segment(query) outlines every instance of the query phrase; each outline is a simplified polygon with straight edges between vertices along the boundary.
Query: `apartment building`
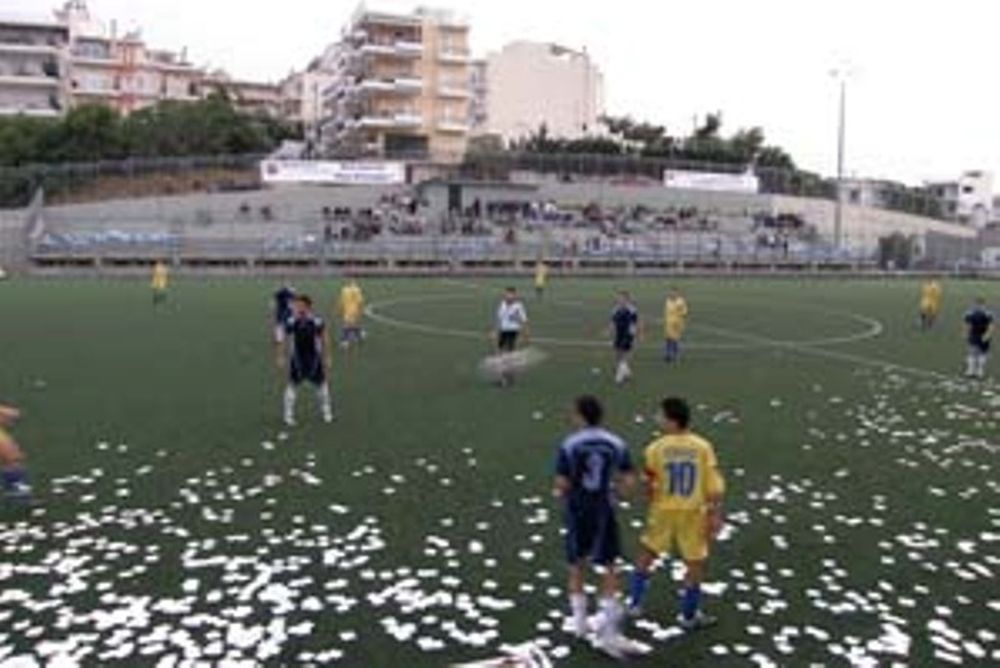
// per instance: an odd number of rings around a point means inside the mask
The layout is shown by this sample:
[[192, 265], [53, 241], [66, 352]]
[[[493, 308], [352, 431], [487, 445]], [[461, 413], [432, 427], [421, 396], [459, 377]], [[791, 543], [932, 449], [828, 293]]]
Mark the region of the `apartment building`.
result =
[[470, 131], [470, 59], [468, 43], [469, 25], [462, 19], [449, 11], [422, 9], [406, 15], [369, 11], [362, 7], [355, 14], [343, 32], [332, 68], [332, 81], [323, 94], [322, 139], [326, 153], [342, 156], [397, 156], [432, 159], [438, 161], [459, 161], [464, 154]]
[[0, 115], [21, 115], [41, 117], [53, 117], [62, 114], [67, 105], [67, 65], [65, 55], [70, 33], [66, 27], [55, 22], [9, 19], [0, 19]]
[[197, 87], [202, 99], [214, 94], [224, 95], [239, 112], [277, 118], [282, 116], [282, 87], [278, 84], [267, 82], [251, 81], [235, 79], [223, 70], [215, 70], [199, 77]]
[[328, 64], [334, 56], [329, 49], [326, 54], [315, 59], [304, 70], [293, 72], [280, 83], [281, 100], [281, 117], [291, 122], [302, 124], [306, 131], [307, 136], [314, 136], [323, 115], [323, 92], [334, 82], [334, 75]]
[[198, 83], [202, 75], [201, 70], [189, 62], [185, 53], [151, 48], [144, 41], [138, 31], [130, 31], [120, 35], [114, 22], [109, 28], [92, 17], [84, 0], [71, 0], [55, 15], [69, 31], [68, 57], [70, 77], [70, 96], [75, 105], [93, 103], [104, 104], [125, 115], [164, 101], [191, 101], [199, 99]]
[[485, 90], [479, 94], [485, 109], [485, 124], [480, 127], [480, 132], [498, 135], [508, 142], [521, 139], [536, 131], [543, 123], [552, 137], [575, 139], [597, 132], [604, 109], [603, 75], [588, 53], [549, 43], [517, 41], [488, 56], [485, 65]]
[[925, 190], [940, 202], [945, 216], [953, 220], [979, 228], [983, 227], [990, 222], [993, 216], [994, 178], [992, 173], [980, 170], [965, 171], [957, 180], [949, 181], [931, 182], [925, 183]]
[[488, 65], [485, 59], [479, 58], [471, 61], [469, 74], [470, 80], [470, 127], [473, 135], [481, 135], [489, 132], [488, 85]]

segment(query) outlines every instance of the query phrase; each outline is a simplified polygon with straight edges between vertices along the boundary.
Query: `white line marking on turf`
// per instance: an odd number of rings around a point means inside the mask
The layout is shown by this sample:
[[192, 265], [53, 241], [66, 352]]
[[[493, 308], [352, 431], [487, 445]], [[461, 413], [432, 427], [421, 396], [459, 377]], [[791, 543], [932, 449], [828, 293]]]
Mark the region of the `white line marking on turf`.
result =
[[903, 372], [935, 379], [966, 384], [965, 380], [953, 375], [892, 362], [876, 358], [838, 351], [829, 350], [807, 342], [790, 342], [774, 341], [753, 335], [731, 330], [709, 326], [702, 326], [720, 335], [756, 343], [761, 346], [765, 346], [786, 349], [804, 354], [810, 354], [872, 367]]
[[[874, 319], [852, 313], [829, 311], [831, 313], [845, 316], [866, 325], [866, 330], [845, 336], [802, 341], [773, 340], [701, 324], [694, 325], [693, 329], [703, 329], [743, 341], [743, 343], [707, 343], [691, 342], [686, 345], [687, 349], [710, 350], [745, 350], [763, 347], [801, 346], [809, 348], [853, 343], [878, 337], [885, 331], [882, 323]], [[374, 321], [404, 331], [472, 340], [483, 340], [488, 335], [472, 331], [424, 324], [395, 318], [384, 314], [380, 309], [403, 304], [419, 304], [454, 301], [464, 299], [463, 295], [448, 294], [444, 295], [424, 295], [400, 298], [369, 305], [365, 313]], [[559, 347], [609, 348], [610, 343], [600, 340], [532, 336], [532, 342]], [[659, 344], [647, 344], [641, 348], [656, 348]], [[477, 286], [465, 284], [466, 289], [477, 290]]]

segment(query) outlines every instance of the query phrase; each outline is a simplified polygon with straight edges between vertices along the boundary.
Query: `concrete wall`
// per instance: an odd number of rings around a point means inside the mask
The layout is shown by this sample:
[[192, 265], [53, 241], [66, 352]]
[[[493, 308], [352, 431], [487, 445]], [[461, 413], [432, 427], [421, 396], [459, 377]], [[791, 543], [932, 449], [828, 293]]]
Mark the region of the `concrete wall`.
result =
[[[843, 229], [845, 244], [851, 248], [876, 249], [879, 238], [896, 232], [921, 237], [930, 232], [959, 239], [974, 241], [977, 235], [976, 230], [956, 224], [900, 212], [845, 204], [843, 212]], [[780, 196], [769, 196], [771, 210], [775, 213], [795, 213], [817, 228], [818, 232], [826, 238], [833, 238], [835, 222], [835, 205], [833, 201]]]
[[239, 210], [243, 202], [250, 206], [252, 212], [245, 218], [261, 220], [260, 207], [271, 206], [274, 222], [320, 221], [323, 207], [349, 207], [353, 209], [373, 206], [383, 194], [398, 192], [400, 188], [368, 186], [346, 187], [282, 187], [257, 191], [213, 194], [201, 193], [195, 194], [46, 207], [44, 214], [47, 225], [55, 229], [107, 229], [154, 228], [165, 229], [172, 224], [185, 224], [226, 223], [244, 219]]

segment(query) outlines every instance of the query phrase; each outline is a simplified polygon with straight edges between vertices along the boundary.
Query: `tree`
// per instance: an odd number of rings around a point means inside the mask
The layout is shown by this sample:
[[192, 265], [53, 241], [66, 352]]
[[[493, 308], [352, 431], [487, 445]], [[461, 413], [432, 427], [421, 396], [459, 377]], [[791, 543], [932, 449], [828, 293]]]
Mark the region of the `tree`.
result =
[[722, 112], [707, 114], [703, 123], [694, 131], [694, 138], [698, 140], [706, 140], [718, 138], [722, 125]]
[[121, 118], [114, 110], [102, 105], [87, 105], [70, 110], [55, 132], [55, 140], [49, 151], [47, 156], [40, 156], [42, 160], [53, 161], [86, 162], [126, 157], [126, 152], [121, 131]]
[[60, 120], [43, 120], [20, 117], [0, 118], [0, 165], [16, 166], [31, 163], [113, 160], [129, 157], [159, 157], [261, 153], [271, 150], [283, 140], [301, 136], [301, 129], [266, 116], [241, 113], [222, 95], [213, 95], [208, 99], [192, 103], [166, 102], [136, 112], [125, 118], [106, 106], [91, 105], [75, 108]]

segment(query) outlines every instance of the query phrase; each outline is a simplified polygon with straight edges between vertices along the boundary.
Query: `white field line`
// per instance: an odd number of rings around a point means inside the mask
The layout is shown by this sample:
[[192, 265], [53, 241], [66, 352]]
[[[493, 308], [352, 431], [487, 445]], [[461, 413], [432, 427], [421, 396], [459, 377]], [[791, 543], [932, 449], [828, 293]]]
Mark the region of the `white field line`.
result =
[[[879, 321], [855, 314], [843, 313], [844, 315], [865, 325], [867, 329], [851, 335], [802, 341], [778, 341], [709, 326], [699, 323], [692, 328], [713, 331], [727, 338], [741, 340], [741, 343], [688, 343], [685, 347], [689, 349], [710, 350], [742, 350], [778, 346], [793, 346], [812, 347], [848, 344], [878, 337], [883, 333], [883, 326]], [[424, 295], [395, 299], [369, 305], [366, 309], [367, 316], [374, 321], [401, 330], [424, 334], [471, 340], [482, 340], [488, 336], [488, 329], [479, 332], [426, 324], [399, 319], [385, 314], [383, 309], [402, 304], [418, 304], [454, 301], [464, 297], [454, 294], [442, 295]], [[603, 349], [609, 347], [610, 343], [602, 340], [532, 336], [533, 342], [556, 347], [570, 347]], [[646, 348], [657, 348], [659, 343], [640, 346]], [[463, 284], [466, 288], [476, 290], [478, 286]]]

